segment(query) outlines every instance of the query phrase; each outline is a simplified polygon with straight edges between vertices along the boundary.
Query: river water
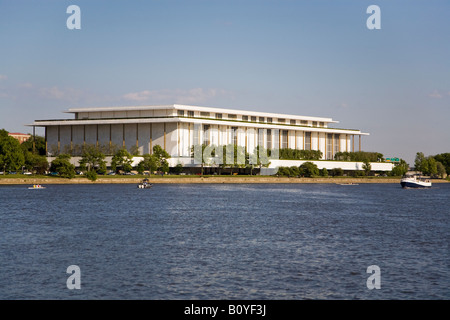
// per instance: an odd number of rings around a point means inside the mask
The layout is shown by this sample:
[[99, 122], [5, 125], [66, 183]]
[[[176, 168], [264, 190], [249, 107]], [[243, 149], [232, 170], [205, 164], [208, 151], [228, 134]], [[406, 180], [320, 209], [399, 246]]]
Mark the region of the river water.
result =
[[[133, 184], [114, 185], [48, 185], [44, 190], [28, 190], [26, 186], [0, 186], [0, 299], [206, 299], [294, 300], [313, 299], [450, 299], [449, 213], [450, 184], [437, 184], [430, 189], [418, 190], [403, 190], [399, 184], [365, 184], [350, 186], [321, 184], [157, 184], [151, 189], [139, 189]], [[72, 264], [79, 267], [75, 281], [67, 270]], [[73, 283], [79, 282], [81, 289], [67, 289], [68, 278]], [[367, 267], [377, 265], [380, 272], [368, 273]], [[372, 284], [379, 283], [379, 289], [368, 289], [368, 277]]]

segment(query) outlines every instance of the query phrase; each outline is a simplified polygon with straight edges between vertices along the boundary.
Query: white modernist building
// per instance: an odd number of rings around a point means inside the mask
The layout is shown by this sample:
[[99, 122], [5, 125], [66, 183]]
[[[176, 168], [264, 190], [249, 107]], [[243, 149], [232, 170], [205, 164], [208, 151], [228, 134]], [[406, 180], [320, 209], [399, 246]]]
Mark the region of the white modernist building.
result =
[[[322, 152], [322, 160], [332, 160], [337, 152], [361, 150], [361, 137], [369, 134], [353, 129], [330, 128], [328, 125], [339, 122], [328, 118], [281, 114], [183, 105], [168, 105], [117, 107], [87, 108], [70, 109], [65, 112], [74, 114], [74, 119], [47, 120], [37, 120], [29, 126], [45, 128], [46, 149], [49, 156], [67, 152], [88, 144], [99, 146], [126, 148], [136, 154], [152, 153], [153, 146], [160, 145], [172, 156], [171, 164], [181, 163], [188, 167], [197, 165], [192, 156], [192, 147], [198, 145], [235, 145], [244, 147], [250, 154], [258, 146], [268, 149], [288, 148], [302, 150], [318, 150]], [[317, 161], [319, 168], [350, 167], [346, 170], [360, 170], [362, 164], [337, 163], [333, 161]], [[392, 170], [392, 164], [375, 163], [373, 170]], [[284, 160], [272, 159], [271, 166], [282, 166]]]

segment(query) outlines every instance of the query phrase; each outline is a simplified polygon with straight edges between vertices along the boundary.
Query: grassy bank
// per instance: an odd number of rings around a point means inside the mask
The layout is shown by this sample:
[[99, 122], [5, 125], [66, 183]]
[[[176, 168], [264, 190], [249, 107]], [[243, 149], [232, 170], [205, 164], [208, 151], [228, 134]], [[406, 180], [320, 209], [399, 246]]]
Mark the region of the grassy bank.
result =
[[[95, 182], [89, 180], [85, 177], [77, 177], [72, 179], [68, 179], [50, 176], [5, 175], [0, 177], [0, 184], [6, 185], [11, 184], [23, 184], [27, 185], [40, 184], [108, 184], [125, 183], [136, 184], [142, 181], [143, 178], [149, 178], [151, 182], [156, 184], [163, 183], [400, 183], [400, 177], [328, 177], [306, 178], [283, 177], [267, 176], [205, 176], [183, 175], [167, 175], [163, 176], [157, 175], [148, 176], [138, 175], [110, 176], [99, 176]], [[433, 183], [449, 183], [449, 181], [440, 179], [433, 179]]]

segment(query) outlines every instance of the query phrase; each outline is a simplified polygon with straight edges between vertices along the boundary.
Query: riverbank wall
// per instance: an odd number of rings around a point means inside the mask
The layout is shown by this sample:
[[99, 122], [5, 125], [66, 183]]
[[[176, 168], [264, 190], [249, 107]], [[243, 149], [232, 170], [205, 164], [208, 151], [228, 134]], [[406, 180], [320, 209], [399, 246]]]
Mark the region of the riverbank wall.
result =
[[[267, 177], [260, 176], [256, 177], [238, 177], [234, 176], [226, 177], [197, 177], [159, 176], [157, 177], [150, 177], [149, 181], [154, 184], [193, 184], [197, 183], [201, 184], [210, 183], [246, 184], [265, 183], [269, 184], [284, 183], [290, 184], [295, 183], [305, 184], [310, 183], [330, 183], [334, 184], [355, 183], [359, 184], [368, 183], [400, 183], [400, 178], [379, 178], [375, 177], [361, 178], [353, 178], [349, 177], [337, 178], [325, 178], [321, 177], [315, 178], [274, 177], [267, 176]], [[96, 181], [91, 181], [86, 178], [76, 178], [70, 179], [50, 177], [48, 178], [0, 178], [0, 185], [28, 185], [39, 184], [43, 185], [54, 184], [137, 184], [141, 182], [143, 178], [135, 178], [113, 177], [103, 178], [99, 177]], [[432, 179], [432, 183], [450, 183], [446, 180], [436, 179]]]

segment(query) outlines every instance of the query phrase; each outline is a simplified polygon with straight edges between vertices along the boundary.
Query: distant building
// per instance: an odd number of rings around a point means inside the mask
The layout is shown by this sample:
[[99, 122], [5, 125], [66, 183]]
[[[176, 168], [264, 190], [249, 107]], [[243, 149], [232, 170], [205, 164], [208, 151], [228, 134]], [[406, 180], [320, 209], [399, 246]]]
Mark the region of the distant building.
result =
[[30, 134], [18, 133], [8, 133], [8, 135], [18, 140], [20, 144], [28, 140], [31, 136]]
[[[355, 129], [330, 128], [329, 124], [339, 122], [328, 118], [216, 108], [182, 105], [169, 105], [120, 107], [84, 108], [70, 109], [65, 112], [74, 114], [74, 119], [46, 120], [37, 120], [29, 126], [44, 127], [47, 152], [47, 156], [54, 156], [87, 144], [108, 147], [114, 146], [131, 150], [140, 155], [150, 153], [154, 145], [160, 145], [172, 156], [171, 164], [181, 163], [187, 167], [196, 165], [192, 155], [192, 147], [200, 145], [234, 145], [244, 147], [250, 154], [259, 146], [268, 149], [277, 149], [288, 148], [300, 150], [318, 150], [322, 152], [322, 158], [319, 167], [331, 168], [344, 165], [350, 170], [360, 170], [360, 166], [353, 163], [336, 163], [332, 161], [337, 152], [349, 152], [361, 150], [361, 136], [370, 135]], [[271, 166], [290, 165], [298, 165], [290, 161], [271, 159]], [[391, 170], [393, 164], [384, 164], [372, 170]]]

